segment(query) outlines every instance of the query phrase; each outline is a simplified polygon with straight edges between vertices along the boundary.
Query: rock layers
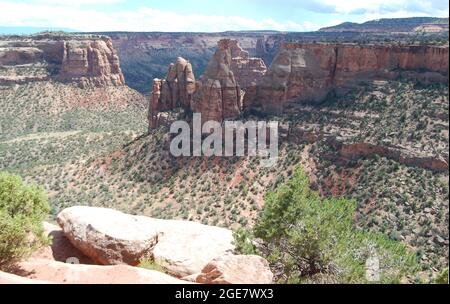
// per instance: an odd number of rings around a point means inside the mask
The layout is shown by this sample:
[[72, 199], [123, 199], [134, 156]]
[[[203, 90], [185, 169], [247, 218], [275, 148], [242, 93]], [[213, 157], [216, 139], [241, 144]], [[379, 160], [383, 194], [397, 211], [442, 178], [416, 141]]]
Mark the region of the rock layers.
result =
[[286, 101], [322, 101], [332, 89], [343, 89], [364, 81], [380, 79], [396, 79], [400, 77], [405, 77], [424, 82], [443, 82], [448, 81], [449, 52], [447, 47], [410, 45], [410, 46], [334, 44], [305, 44], [285, 43], [275, 58], [267, 73], [258, 85], [258, 90], [254, 101], [260, 103], [264, 111], [271, 112], [280, 111]]
[[0, 41], [0, 65], [2, 69], [0, 76], [0, 84], [21, 83], [25, 82], [51, 79], [62, 82], [73, 82], [83, 87], [92, 86], [96, 87], [109, 86], [119, 86], [124, 84], [124, 77], [121, 70], [118, 56], [110, 38], [104, 36], [86, 35], [52, 34], [48, 33], [30, 36], [13, 37]]
[[266, 65], [262, 59], [250, 57], [248, 52], [243, 50], [236, 40], [223, 39], [218, 42], [218, 49], [211, 59], [199, 81], [195, 82], [195, 77], [190, 63], [182, 58], [178, 58], [175, 64], [170, 65], [165, 79], [154, 79], [152, 94], [149, 110], [149, 123], [150, 129], [158, 127], [165, 121], [162, 112], [173, 110], [180, 107], [192, 112], [201, 113], [204, 121], [212, 120], [221, 122], [227, 119], [239, 116], [245, 106], [244, 97], [247, 91], [254, 97], [257, 83], [267, 71]]
[[160, 112], [169, 111], [178, 108], [190, 109], [196, 85], [195, 82], [195, 76], [193, 72], [192, 65], [186, 60], [184, 58], [178, 57], [175, 63], [170, 64], [169, 66], [167, 75], [165, 79], [154, 79], [153, 83], [151, 99], [149, 109], [149, 128], [155, 128], [163, 124], [165, 120], [164, 118], [165, 114]]
[[243, 93], [231, 69], [232, 57], [232, 51], [235, 44], [232, 40], [226, 39], [219, 41], [216, 52], [210, 61], [204, 73], [201, 77], [197, 85], [197, 89], [192, 107], [193, 112], [201, 113], [203, 121], [216, 121], [221, 122], [227, 119], [237, 117], [241, 112], [242, 107]]

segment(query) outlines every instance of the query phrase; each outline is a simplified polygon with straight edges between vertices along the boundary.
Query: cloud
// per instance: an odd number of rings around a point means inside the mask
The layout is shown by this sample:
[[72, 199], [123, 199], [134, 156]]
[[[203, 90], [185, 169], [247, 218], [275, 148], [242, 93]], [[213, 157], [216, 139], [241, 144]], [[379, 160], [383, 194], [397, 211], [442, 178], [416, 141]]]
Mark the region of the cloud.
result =
[[415, 16], [431, 16], [448, 17], [449, 11], [449, 6], [447, 0], [366, 0], [362, 1], [348, 0], [341, 0], [337, 1], [333, 0], [314, 0], [309, 6], [310, 9], [319, 12], [333, 12], [337, 14], [373, 15], [395, 14], [397, 16], [405, 17], [414, 15]]
[[[221, 31], [244, 30], [262, 30], [267, 29], [285, 31], [307, 31], [319, 29], [320, 25], [307, 21], [299, 23], [287, 20], [281, 22], [271, 19], [258, 20], [236, 16], [207, 15], [197, 14], [184, 14], [144, 7], [134, 10], [120, 10], [107, 13], [84, 6], [70, 4], [65, 1], [53, 0], [39, 0], [31, 3], [0, 1], [0, 25], [7, 26], [30, 26], [64, 28], [70, 28], [81, 31], [163, 31], [167, 32], [182, 31], [216, 32]], [[93, 0], [98, 3], [116, 2], [121, 0]], [[81, 0], [82, 3], [88, 0]]]
[[[276, 20], [271, 18], [259, 19], [239, 16], [239, 9], [235, 16], [224, 16], [219, 14], [183, 14], [168, 10], [155, 9], [144, 5], [138, 9], [121, 9], [112, 5], [127, 1], [123, 0], [79, 0], [75, 1], [51, 0], [38, 0], [24, 1], [0, 0], [0, 26], [31, 26], [51, 28], [69, 28], [81, 31], [162, 31], [169, 32], [180, 31], [215, 32], [235, 30], [268, 30], [291, 31], [312, 31], [324, 26], [336, 25], [329, 20], [339, 21], [351, 20], [361, 22], [382, 18], [420, 16], [435, 16], [448, 17], [448, 2], [441, 0], [366, 0], [361, 1], [349, 0], [314, 0], [303, 2], [296, 0], [278, 0], [275, 7], [273, 0], [247, 0], [255, 2], [255, 9], [265, 5], [272, 5], [270, 8], [283, 10], [296, 9], [324, 14], [329, 16], [318, 21], [305, 19], [300, 22], [288, 19], [282, 20]], [[115, 9], [103, 10], [99, 9], [97, 5], [110, 5]]]

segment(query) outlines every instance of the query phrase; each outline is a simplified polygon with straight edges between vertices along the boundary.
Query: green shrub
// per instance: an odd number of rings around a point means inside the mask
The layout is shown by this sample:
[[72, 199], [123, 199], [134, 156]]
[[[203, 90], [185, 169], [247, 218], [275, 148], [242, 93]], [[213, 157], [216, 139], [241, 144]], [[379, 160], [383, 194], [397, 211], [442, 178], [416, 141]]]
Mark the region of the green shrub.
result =
[[262, 240], [263, 245], [258, 248], [259, 253], [267, 258], [277, 273], [283, 273], [278, 279], [281, 283], [317, 282], [325, 280], [339, 283], [367, 283], [366, 276], [366, 261], [375, 258], [379, 260], [380, 283], [398, 283], [403, 278], [416, 272], [418, 266], [414, 255], [408, 252], [405, 246], [381, 234], [365, 232], [355, 228], [353, 221], [356, 210], [356, 202], [344, 199], [324, 198], [310, 189], [310, 183], [306, 174], [301, 170], [297, 170], [292, 179], [286, 184], [279, 187], [277, 191], [267, 195], [264, 208], [252, 232], [238, 231], [235, 235], [237, 246], [241, 251], [249, 253], [254, 249], [250, 237], [253, 233], [255, 238]]
[[7, 173], [0, 173], [0, 269], [6, 269], [19, 260], [25, 257], [41, 246], [47, 243], [47, 239], [43, 234], [43, 227], [42, 223], [50, 210], [45, 193], [42, 189], [33, 185], [26, 185], [22, 182], [21, 178]]

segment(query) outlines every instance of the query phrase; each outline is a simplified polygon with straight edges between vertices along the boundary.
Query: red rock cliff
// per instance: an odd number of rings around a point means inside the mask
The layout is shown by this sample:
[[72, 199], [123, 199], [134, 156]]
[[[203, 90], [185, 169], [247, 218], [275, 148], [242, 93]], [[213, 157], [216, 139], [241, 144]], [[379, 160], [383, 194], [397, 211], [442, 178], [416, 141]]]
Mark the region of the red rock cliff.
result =
[[[81, 87], [90, 86], [119, 86], [125, 83], [117, 53], [113, 47], [111, 39], [105, 36], [85, 35], [52, 34], [51, 33], [29, 36], [15, 36], [3, 41], [0, 45], [0, 65], [10, 71], [7, 76], [0, 75], [0, 83], [5, 82], [9, 83], [45, 80], [53, 79], [57, 81], [78, 83]], [[24, 65], [29, 65], [30, 75], [21, 73], [21, 77], [15, 77], [14, 69], [20, 69]], [[39, 77], [34, 76], [39, 73]]]
[[425, 82], [443, 82], [448, 81], [449, 63], [449, 51], [448, 46], [443, 47], [433, 46], [424, 46], [352, 45], [312, 44], [300, 44], [286, 43], [276, 56], [267, 74], [259, 83], [255, 101], [260, 102], [263, 108], [268, 111], [280, 111], [284, 103], [289, 100], [310, 101], [317, 101], [322, 99], [333, 89], [339, 89], [351, 86], [361, 81], [380, 79], [395, 79], [401, 77], [411, 78]]

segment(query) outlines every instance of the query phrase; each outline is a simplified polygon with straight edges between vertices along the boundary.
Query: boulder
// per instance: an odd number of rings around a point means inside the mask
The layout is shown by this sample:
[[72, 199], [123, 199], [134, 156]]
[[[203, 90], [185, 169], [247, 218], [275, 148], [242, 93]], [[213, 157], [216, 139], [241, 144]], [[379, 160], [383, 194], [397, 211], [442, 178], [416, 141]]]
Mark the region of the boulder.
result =
[[201, 274], [197, 276], [196, 281], [197, 283], [210, 284], [269, 284], [273, 283], [273, 274], [269, 268], [269, 264], [263, 257], [248, 255], [226, 255], [213, 260], [204, 267]]
[[178, 277], [184, 277], [200, 272], [209, 261], [234, 251], [232, 231], [223, 228], [206, 226], [198, 223], [183, 221], [153, 219], [149, 217], [128, 215], [115, 210], [80, 206], [63, 210], [58, 216], [58, 221], [68, 239], [85, 254], [101, 264], [122, 264], [137, 265], [144, 257], [153, 258], [157, 264], [166, 269], [169, 273]]
[[30, 260], [19, 264], [21, 275], [26, 276], [25, 280], [30, 280], [47, 281], [55, 283], [80, 284], [186, 284], [186, 282], [179, 280], [161, 272], [123, 265], [106, 266], [92, 265], [77, 265], [45, 260]]
[[43, 259], [47, 260], [64, 262], [71, 261], [76, 261], [82, 264], [96, 264], [92, 259], [85, 255], [79, 250], [75, 247], [72, 244], [65, 236], [61, 228], [55, 225], [45, 222], [44, 223], [44, 232], [47, 236], [51, 237], [52, 241], [50, 245], [40, 249], [31, 256], [31, 259]]
[[157, 241], [158, 233], [150, 222], [140, 217], [136, 217], [129, 215], [110, 209], [86, 207], [72, 207], [62, 211], [57, 218], [58, 223], [61, 227], [66, 237], [70, 240], [73, 245], [95, 261], [101, 264], [109, 265], [114, 264], [127, 264], [135, 266], [139, 264], [140, 259], [150, 254]]
[[158, 241], [153, 250], [153, 257], [156, 263], [166, 269], [169, 273], [178, 277], [183, 277], [198, 273], [203, 269], [205, 265], [213, 259], [231, 253], [234, 249], [232, 232], [227, 229], [203, 225], [198, 223], [192, 222], [169, 220], [153, 220], [154, 223], [160, 233]]

